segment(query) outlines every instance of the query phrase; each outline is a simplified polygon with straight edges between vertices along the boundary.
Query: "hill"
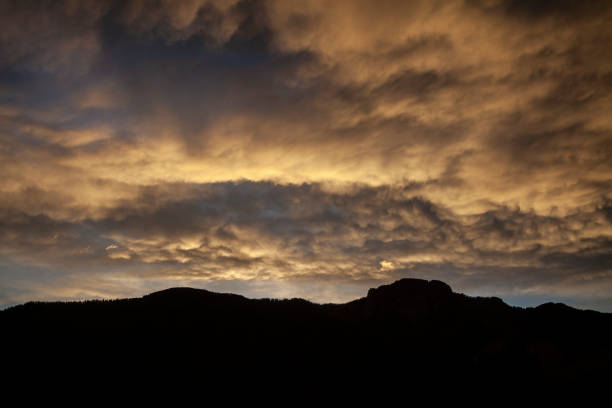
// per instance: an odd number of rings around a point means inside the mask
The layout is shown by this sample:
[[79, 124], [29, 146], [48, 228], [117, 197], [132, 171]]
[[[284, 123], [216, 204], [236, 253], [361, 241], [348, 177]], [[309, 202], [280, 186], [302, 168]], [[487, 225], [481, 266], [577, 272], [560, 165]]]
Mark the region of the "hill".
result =
[[367, 375], [387, 379], [399, 370], [399, 376], [442, 379], [471, 378], [483, 381], [518, 377], [526, 381], [568, 382], [581, 380], [609, 378], [612, 365], [612, 314], [579, 310], [560, 304], [549, 303], [533, 308], [511, 307], [498, 298], [471, 297], [453, 292], [444, 282], [402, 278], [392, 284], [370, 289], [366, 297], [343, 304], [316, 304], [300, 299], [249, 299], [242, 296], [189, 288], [172, 288], [137, 298], [106, 301], [67, 302], [30, 302], [0, 312], [0, 324], [3, 334], [4, 350], [27, 351], [28, 357], [41, 361], [95, 361], [99, 364], [124, 364], [127, 360], [138, 366], [242, 367], [247, 366], [284, 372], [318, 372], [320, 376], [330, 376], [332, 372], [345, 376]]

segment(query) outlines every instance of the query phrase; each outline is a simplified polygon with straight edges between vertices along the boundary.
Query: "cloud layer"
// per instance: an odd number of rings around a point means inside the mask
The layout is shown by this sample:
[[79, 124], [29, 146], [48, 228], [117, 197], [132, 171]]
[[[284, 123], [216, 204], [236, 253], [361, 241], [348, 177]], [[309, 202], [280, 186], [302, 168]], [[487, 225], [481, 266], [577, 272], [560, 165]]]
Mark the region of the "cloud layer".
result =
[[7, 304], [31, 299], [132, 295], [170, 285], [189, 284], [262, 296], [304, 296], [320, 301], [342, 301], [364, 294], [367, 287], [404, 276], [442, 279], [468, 294], [495, 294], [523, 305], [554, 298], [581, 306], [612, 310], [612, 122], [612, 58], [609, 2], [439, 1], [304, 1], [299, 5], [284, 1], [5, 1], [0, 2], [0, 233], [0, 303]]

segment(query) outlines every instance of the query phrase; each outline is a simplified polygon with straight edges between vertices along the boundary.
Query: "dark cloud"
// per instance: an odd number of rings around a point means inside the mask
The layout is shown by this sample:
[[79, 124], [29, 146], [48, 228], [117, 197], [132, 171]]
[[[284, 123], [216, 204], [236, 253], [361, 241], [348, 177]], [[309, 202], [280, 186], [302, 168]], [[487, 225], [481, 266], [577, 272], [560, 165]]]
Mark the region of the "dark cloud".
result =
[[253, 294], [301, 295], [320, 300], [346, 300], [369, 286], [404, 276], [436, 277], [472, 293], [491, 293], [519, 299], [556, 298], [582, 304], [605, 305], [610, 296], [610, 245], [612, 64], [609, 2], [445, 1], [305, 1], [298, 8], [290, 2], [270, 0], [108, 1], [0, 1], [0, 223], [1, 289], [4, 303], [39, 295], [60, 298], [137, 292], [178, 283], [233, 289]]
[[[313, 283], [325, 276], [360, 286], [408, 275], [435, 277], [470, 291], [486, 286], [494, 279], [497, 293], [516, 296], [525, 293], [556, 297], [559, 286], [582, 280], [605, 285], [611, 253], [610, 238], [604, 234], [611, 224], [603, 208], [556, 218], [503, 207], [477, 215], [463, 216], [418, 196], [407, 196], [401, 188], [356, 186], [346, 192], [329, 191], [319, 184], [281, 185], [270, 183], [239, 182], [198, 185], [173, 185], [145, 188], [133, 200], [109, 209], [100, 218], [70, 222], [54, 220], [47, 216], [4, 212], [2, 220], [2, 246], [33, 261], [54, 265], [59, 263], [72, 270], [92, 266], [111, 265], [115, 270], [127, 263], [140, 268], [136, 276], [168, 280], [185, 276], [213, 283], [231, 278], [242, 280], [262, 279], [293, 284], [297, 281]], [[162, 274], [146, 272], [150, 265], [167, 267]]]
[[[535, 2], [527, 0], [505, 0], [507, 1], [493, 2], [493, 7], [482, 7], [489, 10], [501, 11], [508, 15], [514, 16], [521, 19], [526, 18], [545, 18], [550, 17], [563, 18], [564, 22], [571, 22], [581, 18], [589, 18], [600, 15], [609, 11], [611, 7], [608, 1], [600, 0], [591, 0], [587, 1], [569, 0], [562, 0], [558, 1], [550, 0], [546, 0]], [[473, 4], [479, 4], [481, 7], [488, 2], [473, 2]]]

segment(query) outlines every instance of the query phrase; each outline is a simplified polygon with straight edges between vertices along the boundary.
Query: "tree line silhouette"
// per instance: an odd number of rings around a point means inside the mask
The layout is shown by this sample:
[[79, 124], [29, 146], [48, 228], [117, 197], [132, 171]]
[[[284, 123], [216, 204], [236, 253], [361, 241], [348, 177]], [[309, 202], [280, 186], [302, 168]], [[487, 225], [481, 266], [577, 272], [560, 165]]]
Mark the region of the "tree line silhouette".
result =
[[4, 350], [26, 351], [28, 357], [51, 364], [64, 364], [68, 361], [104, 364], [130, 361], [139, 367], [223, 367], [246, 366], [289, 373], [317, 371], [318, 379], [335, 375], [356, 379], [365, 373], [372, 379], [433, 378], [437, 381], [471, 378], [483, 382], [512, 378], [528, 381], [570, 382], [609, 379], [612, 365], [612, 314], [578, 310], [561, 304], [548, 303], [534, 308], [511, 307], [498, 298], [471, 297], [454, 292], [443, 282], [412, 279], [403, 279], [392, 284], [370, 289], [366, 297], [342, 304], [317, 304], [301, 299], [250, 299], [234, 294], [223, 294], [188, 288], [172, 288], [138, 298], [76, 302], [31, 302], [0, 311], [0, 324], [3, 334]]

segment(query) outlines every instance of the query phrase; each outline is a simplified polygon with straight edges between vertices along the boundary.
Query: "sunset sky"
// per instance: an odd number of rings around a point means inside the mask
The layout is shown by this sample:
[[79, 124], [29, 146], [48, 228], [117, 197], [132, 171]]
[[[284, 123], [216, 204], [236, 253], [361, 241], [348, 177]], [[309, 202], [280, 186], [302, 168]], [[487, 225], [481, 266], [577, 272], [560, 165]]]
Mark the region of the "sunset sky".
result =
[[444, 280], [456, 291], [472, 295], [499, 296], [511, 305], [529, 306], [556, 300], [576, 307], [612, 311], [612, 1], [451, 0], [447, 1], [278, 0], [90, 1], [0, 0], [0, 308], [27, 301], [130, 297], [173, 286], [190, 286], [257, 297], [302, 297], [319, 302], [341, 302], [364, 296], [369, 288], [405, 277]]

